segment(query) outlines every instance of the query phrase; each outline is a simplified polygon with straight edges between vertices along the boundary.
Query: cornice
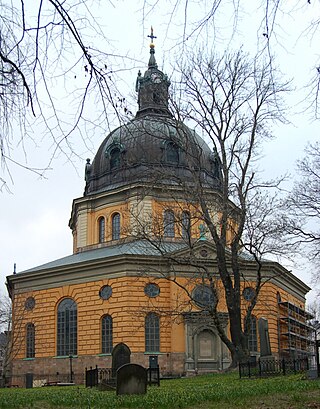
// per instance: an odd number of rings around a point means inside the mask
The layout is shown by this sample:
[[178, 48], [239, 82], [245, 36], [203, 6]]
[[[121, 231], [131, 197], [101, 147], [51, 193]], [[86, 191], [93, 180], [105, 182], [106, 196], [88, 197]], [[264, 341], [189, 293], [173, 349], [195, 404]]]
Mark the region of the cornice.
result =
[[[178, 277], [189, 277], [196, 274], [196, 267], [189, 264], [186, 258], [181, 260], [181, 264], [177, 263], [174, 268], [169, 269], [168, 258], [158, 255], [143, 255], [125, 254], [74, 263], [76, 264], [64, 265], [53, 268], [43, 268], [36, 271], [24, 272], [13, 275], [7, 276], [7, 284], [9, 288], [14, 288], [17, 292], [34, 291], [76, 284], [115, 278], [144, 276], [163, 277], [167, 274], [173, 273]], [[268, 282], [290, 293], [303, 301], [305, 295], [311, 288], [301, 281], [301, 280], [278, 263], [269, 261], [271, 262], [264, 262], [262, 272], [263, 282]], [[242, 268], [241, 271], [246, 281], [255, 281], [256, 275], [253, 262], [247, 261], [241, 263]], [[214, 273], [217, 269], [217, 264], [215, 260], [211, 259], [206, 259], [199, 262], [199, 268], [202, 264], [207, 267]]]

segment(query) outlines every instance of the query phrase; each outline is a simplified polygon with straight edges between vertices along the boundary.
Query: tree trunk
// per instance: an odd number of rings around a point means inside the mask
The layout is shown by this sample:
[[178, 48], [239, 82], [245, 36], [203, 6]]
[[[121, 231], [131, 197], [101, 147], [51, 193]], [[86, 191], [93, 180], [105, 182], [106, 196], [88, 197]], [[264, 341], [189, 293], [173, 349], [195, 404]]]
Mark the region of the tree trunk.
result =
[[229, 348], [232, 358], [231, 367], [236, 367], [240, 363], [248, 360], [249, 354], [247, 343], [247, 339], [242, 328], [241, 315], [241, 310], [240, 305], [237, 301], [239, 297], [234, 297], [234, 289], [230, 288], [228, 294], [226, 298], [229, 317], [230, 329], [230, 336], [232, 344], [232, 348], [227, 347]]

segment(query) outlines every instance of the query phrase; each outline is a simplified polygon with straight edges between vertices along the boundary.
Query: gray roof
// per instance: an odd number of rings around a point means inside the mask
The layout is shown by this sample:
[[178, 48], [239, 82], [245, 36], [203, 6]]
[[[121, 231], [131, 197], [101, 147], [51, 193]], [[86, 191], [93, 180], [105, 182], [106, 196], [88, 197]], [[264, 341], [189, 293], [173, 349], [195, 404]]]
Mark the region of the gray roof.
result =
[[92, 250], [88, 250], [75, 254], [70, 255], [32, 268], [18, 273], [19, 274], [39, 271], [74, 265], [81, 263], [88, 262], [111, 257], [126, 255], [160, 256], [166, 253], [177, 251], [186, 247], [185, 243], [162, 242], [157, 249], [157, 247], [151, 243], [145, 240], [136, 240], [138, 241], [125, 242], [114, 245]]
[[[89, 262], [112, 257], [128, 255], [153, 256], [158, 256], [187, 248], [186, 244], [182, 242], [162, 242], [153, 244], [146, 240], [138, 240], [134, 241], [130, 241], [119, 243], [101, 248], [88, 250], [63, 257], [18, 273], [19, 274], [35, 272], [43, 270], [47, 270], [74, 265], [82, 263]], [[253, 261], [253, 257], [249, 254], [242, 253], [240, 257], [245, 261]]]

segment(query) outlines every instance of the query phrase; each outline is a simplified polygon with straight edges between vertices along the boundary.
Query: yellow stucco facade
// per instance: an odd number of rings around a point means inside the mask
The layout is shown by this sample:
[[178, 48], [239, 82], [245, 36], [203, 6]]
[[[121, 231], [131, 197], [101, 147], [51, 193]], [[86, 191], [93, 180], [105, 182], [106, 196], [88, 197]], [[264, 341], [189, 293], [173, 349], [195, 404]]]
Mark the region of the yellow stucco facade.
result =
[[[32, 322], [36, 329], [36, 351], [34, 355], [38, 358], [53, 357], [57, 356], [57, 305], [65, 298], [71, 298], [77, 303], [78, 321], [78, 355], [101, 355], [101, 319], [106, 313], [113, 317], [113, 344], [123, 342], [130, 346], [132, 353], [145, 353], [144, 317], [147, 311], [156, 311], [160, 316], [160, 353], [185, 353], [185, 342], [183, 321], [180, 313], [199, 310], [190, 299], [184, 290], [175, 283], [165, 278], [158, 278], [156, 273], [151, 277], [147, 277], [145, 271], [139, 276], [126, 276], [60, 286], [35, 291], [19, 292], [15, 295], [14, 301], [15, 309], [14, 313], [20, 327], [19, 338], [16, 342], [17, 350], [14, 355], [18, 359], [24, 359], [26, 355], [26, 337], [25, 330], [27, 322]], [[280, 293], [281, 299], [304, 308], [303, 300], [296, 297], [273, 283], [268, 282], [262, 288], [258, 303], [254, 310], [254, 315], [258, 318], [263, 317], [268, 320], [271, 346], [273, 354], [277, 354], [279, 346], [278, 325], [278, 298]], [[156, 283], [160, 289], [160, 295], [155, 298], [149, 298], [144, 293], [144, 285], [151, 282]], [[190, 290], [199, 281], [195, 278], [189, 279], [181, 277], [176, 281], [183, 287]], [[218, 311], [227, 312], [222, 287], [218, 282], [219, 294]], [[106, 285], [112, 286], [112, 296], [107, 300], [103, 300], [98, 293]], [[35, 298], [35, 306], [31, 311], [25, 310], [25, 302], [30, 296]], [[242, 306], [243, 314], [245, 313], [247, 302], [243, 299]], [[246, 282], [243, 288], [256, 285], [255, 283]]]

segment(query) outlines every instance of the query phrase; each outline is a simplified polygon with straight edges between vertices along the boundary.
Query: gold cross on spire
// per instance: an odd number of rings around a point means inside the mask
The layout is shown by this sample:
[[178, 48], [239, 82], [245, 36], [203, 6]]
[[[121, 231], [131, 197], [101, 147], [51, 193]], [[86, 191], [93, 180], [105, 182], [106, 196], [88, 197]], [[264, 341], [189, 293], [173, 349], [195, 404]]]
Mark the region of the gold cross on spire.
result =
[[151, 38], [151, 44], [153, 44], [153, 41], [156, 37], [157, 39], [157, 37], [153, 35], [153, 28], [151, 25], [151, 35], [148, 35], [149, 38]]

